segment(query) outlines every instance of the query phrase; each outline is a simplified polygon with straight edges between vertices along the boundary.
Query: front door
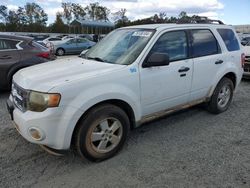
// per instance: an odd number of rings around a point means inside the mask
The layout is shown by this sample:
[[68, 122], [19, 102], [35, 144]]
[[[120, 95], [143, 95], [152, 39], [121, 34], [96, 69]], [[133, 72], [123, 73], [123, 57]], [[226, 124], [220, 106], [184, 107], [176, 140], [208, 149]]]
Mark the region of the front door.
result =
[[[145, 68], [141, 68], [140, 72], [141, 84], [141, 93], [142, 115], [144, 116], [167, 109], [180, 105], [187, 103], [189, 96], [191, 87], [193, 67], [193, 61], [189, 57], [187, 37], [187, 33], [182, 30], [178, 31], [173, 31], [167, 32], [160, 36], [149, 53], [148, 57], [154, 53], [165, 53], [169, 56], [170, 64], [166, 66], [155, 67]], [[146, 63], [146, 60], [143, 62]]]

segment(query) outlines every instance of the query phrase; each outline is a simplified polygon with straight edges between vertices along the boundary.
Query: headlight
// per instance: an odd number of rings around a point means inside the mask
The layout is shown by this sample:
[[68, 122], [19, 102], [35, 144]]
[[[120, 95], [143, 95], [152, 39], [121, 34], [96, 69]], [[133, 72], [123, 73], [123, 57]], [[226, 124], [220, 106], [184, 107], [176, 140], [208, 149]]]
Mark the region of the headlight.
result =
[[27, 105], [27, 110], [38, 112], [41, 112], [45, 110], [50, 107], [57, 107], [59, 104], [61, 97], [61, 95], [57, 93], [49, 94], [51, 93], [43, 93], [34, 91], [30, 91], [28, 100]]

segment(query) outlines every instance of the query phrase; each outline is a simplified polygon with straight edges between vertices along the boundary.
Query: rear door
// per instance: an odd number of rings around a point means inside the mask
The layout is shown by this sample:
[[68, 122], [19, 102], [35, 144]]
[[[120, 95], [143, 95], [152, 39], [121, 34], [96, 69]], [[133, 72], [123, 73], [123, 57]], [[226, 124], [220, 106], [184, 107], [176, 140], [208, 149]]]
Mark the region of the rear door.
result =
[[190, 38], [192, 47], [191, 52], [193, 58], [194, 66], [193, 79], [190, 98], [190, 101], [201, 99], [207, 96], [210, 90], [212, 85], [213, 79], [221, 66], [223, 66], [223, 63], [226, 61], [225, 56], [222, 55], [220, 47], [217, 40], [214, 35], [210, 29], [193, 29], [189, 30]]
[[19, 61], [20, 59], [20, 54], [18, 50], [17, 45], [20, 41], [5, 39], [1, 39], [0, 37], [0, 63], [1, 65], [6, 64], [11, 64]]

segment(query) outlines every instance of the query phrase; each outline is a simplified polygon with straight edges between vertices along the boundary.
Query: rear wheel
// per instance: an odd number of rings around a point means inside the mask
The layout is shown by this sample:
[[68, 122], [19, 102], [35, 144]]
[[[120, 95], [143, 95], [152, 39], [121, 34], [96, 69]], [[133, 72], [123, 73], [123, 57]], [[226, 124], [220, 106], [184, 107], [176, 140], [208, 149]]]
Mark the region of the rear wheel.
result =
[[216, 87], [209, 103], [208, 104], [208, 111], [212, 113], [218, 114], [223, 112], [227, 110], [232, 100], [234, 88], [233, 82], [229, 79], [225, 77], [220, 81]]
[[88, 113], [84, 119], [79, 122], [78, 128], [75, 133], [75, 142], [74, 144], [79, 155], [93, 161], [100, 161], [104, 160], [113, 156], [121, 149], [124, 144], [129, 131], [129, 120], [127, 114], [123, 110], [116, 106], [108, 104], [100, 106], [93, 109]]

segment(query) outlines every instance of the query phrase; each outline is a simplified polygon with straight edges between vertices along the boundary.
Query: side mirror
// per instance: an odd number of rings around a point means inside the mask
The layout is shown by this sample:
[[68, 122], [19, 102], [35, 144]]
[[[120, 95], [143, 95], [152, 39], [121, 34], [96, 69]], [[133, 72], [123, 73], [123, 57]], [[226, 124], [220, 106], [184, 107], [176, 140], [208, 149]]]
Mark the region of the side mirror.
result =
[[165, 66], [169, 65], [170, 61], [169, 63], [169, 56], [165, 53], [154, 53], [152, 54], [151, 54], [143, 64], [142, 66], [143, 68], [152, 67], [161, 66]]
[[86, 53], [87, 53], [88, 49], [87, 50], [83, 50], [79, 56], [80, 57], [85, 57]]

